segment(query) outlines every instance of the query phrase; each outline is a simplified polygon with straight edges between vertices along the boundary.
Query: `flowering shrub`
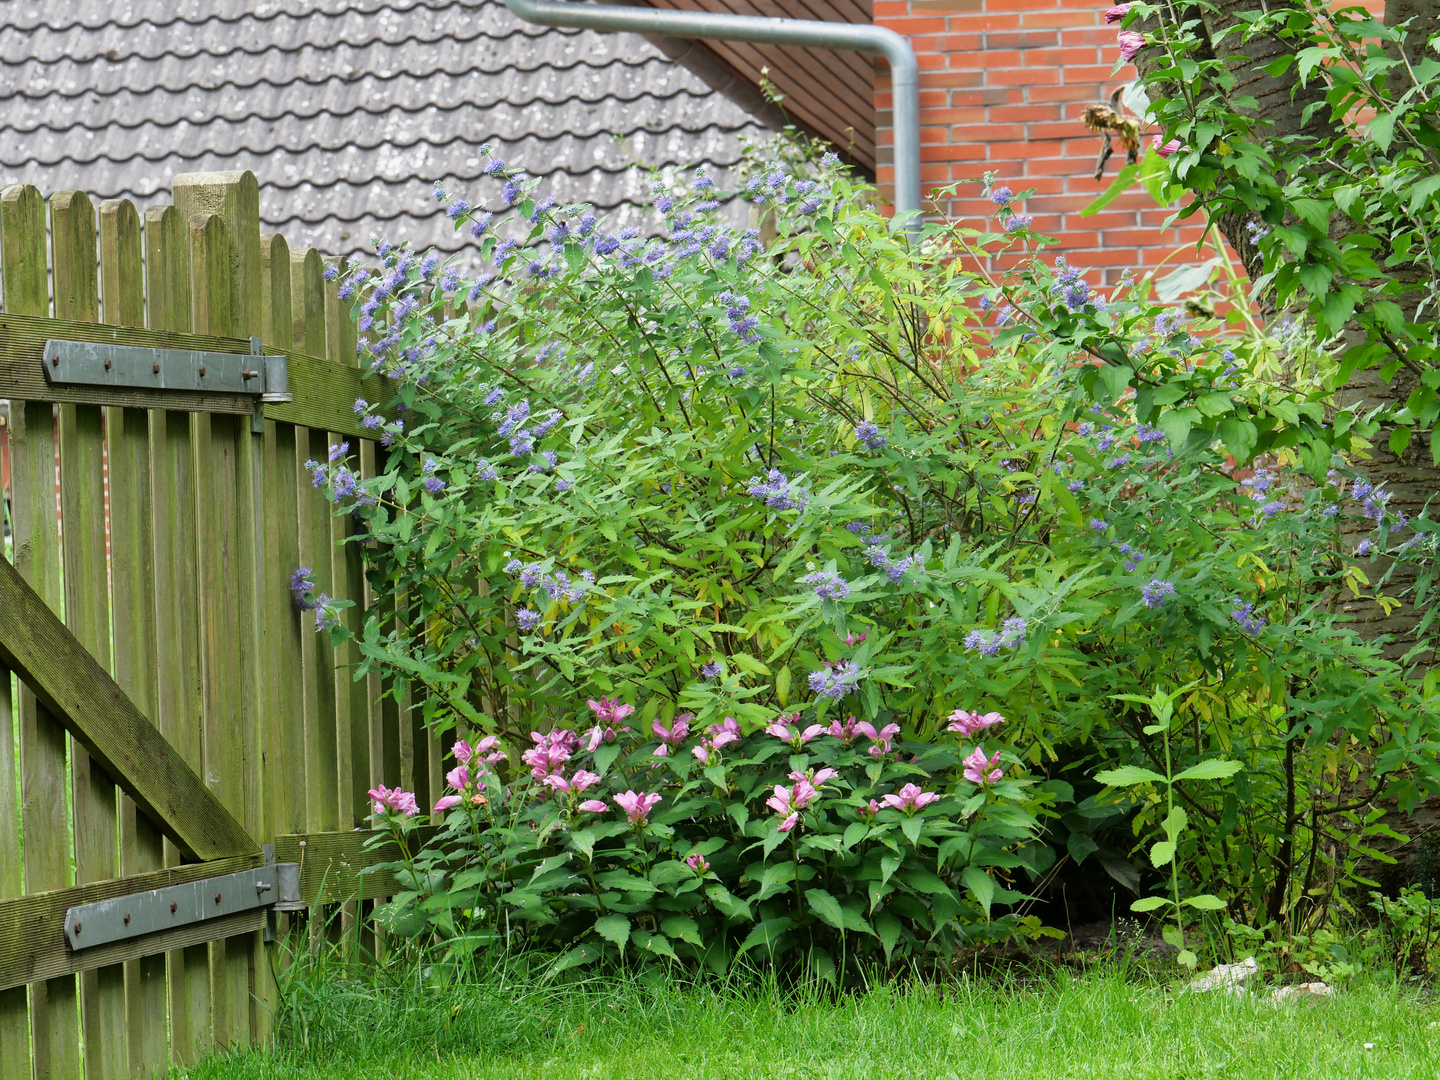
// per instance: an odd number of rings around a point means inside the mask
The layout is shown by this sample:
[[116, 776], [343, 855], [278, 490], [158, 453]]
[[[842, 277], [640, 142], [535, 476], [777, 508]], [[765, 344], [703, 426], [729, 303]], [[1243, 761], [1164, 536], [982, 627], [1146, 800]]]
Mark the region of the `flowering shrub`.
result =
[[[949, 725], [961, 741], [896, 745], [894, 725], [882, 732], [854, 717], [800, 727], [793, 713], [748, 736], [732, 718], [701, 729], [687, 713], [649, 728], [613, 727], [632, 707], [604, 699], [588, 702], [596, 724], [587, 731], [532, 732], [522, 762], [529, 774], [508, 783], [500, 776], [506, 756], [493, 735], [474, 745], [456, 741], [445, 794], [435, 804], [445, 821], [438, 839], [414, 858], [388, 868], [410, 887], [392, 900], [386, 916], [392, 926], [435, 932], [457, 953], [505, 939], [559, 951], [559, 968], [625, 955], [703, 963], [721, 973], [747, 952], [835, 977], [838, 963], [947, 962], [961, 944], [1038, 928], [1038, 919], [992, 913], [992, 906], [1020, 898], [1003, 880], [1046, 850], [1034, 841], [1037, 808], [1054, 799], [1042, 785], [1004, 777], [1014, 754], [966, 747], [972, 735], [1001, 719], [994, 713], [974, 725], [958, 710]], [[404, 842], [419, 818], [413, 793], [371, 791], [377, 821]]]
[[[708, 177], [656, 194], [670, 230], [662, 239], [610, 233], [582, 208], [553, 207], [502, 162], [492, 172], [526, 231], [499, 238], [487, 212], [449, 202], [491, 269], [467, 282], [434, 259], [381, 245], [382, 275], [348, 274], [370, 365], [394, 380], [395, 400], [355, 406], [390, 449], [379, 476], [358, 477], [343, 445], [313, 475], [359, 523], [376, 604], [363, 618], [361, 668], [410, 685], [431, 729], [492, 738], [512, 756], [476, 795], [453, 781], [445, 843], [425, 856], [418, 907], [470, 911], [491, 928], [522, 910], [566, 941], [585, 909], [600, 939], [625, 944], [638, 926], [674, 947], [661, 915], [704, 860], [728, 890], [692, 918], [740, 950], [755, 932], [782, 950], [834, 947], [817, 925], [855, 930], [844, 911], [879, 919], [867, 866], [921, 868], [944, 884], [877, 940], [955, 944], [983, 908], [1071, 863], [1104, 869], [1137, 894], [1151, 868], [1127, 861], [1136, 834], [1160, 830], [1160, 793], [1144, 782], [1118, 793], [1092, 778], [1100, 768], [1156, 766], [1156, 738], [1130, 699], [1185, 685], [1170, 718], [1175, 774], [1220, 756], [1241, 766], [1226, 785], [1178, 793], [1197, 828], [1183, 831], [1175, 891], [1219, 894], [1235, 918], [1326, 917], [1381, 790], [1412, 804], [1435, 779], [1435, 709], [1332, 610], [1337, 592], [1369, 589], [1341, 536], [1365, 519], [1384, 542], [1407, 526], [1375, 492], [1354, 489], [1344, 455], [1363, 423], [1316, 398], [1247, 380], [1247, 348], [1158, 305], [1133, 281], [1101, 296], [1076, 266], [1042, 261], [1016, 193], [990, 186], [995, 222], [928, 224], [915, 239], [896, 233], [831, 161], [805, 175], [772, 170], [750, 192], [777, 213], [779, 238], [770, 250], [719, 223]], [[1044, 822], [1046, 845], [1000, 831], [1006, 864], [958, 860], [974, 816], [1022, 830], [1019, 809]], [[1005, 736], [958, 758], [945, 725], [974, 738], [1002, 712]], [[575, 882], [598, 861], [648, 900], [596, 880], [582, 901]], [[870, 800], [911, 846], [892, 849], [863, 819]], [[788, 890], [769, 878], [772, 857], [795, 867]], [[1019, 265], [1003, 276], [982, 269], [1000, 253]], [[958, 697], [979, 712], [938, 720]], [[964, 784], [1008, 794], [975, 804]], [[523, 862], [536, 877], [526, 886], [506, 875]]]

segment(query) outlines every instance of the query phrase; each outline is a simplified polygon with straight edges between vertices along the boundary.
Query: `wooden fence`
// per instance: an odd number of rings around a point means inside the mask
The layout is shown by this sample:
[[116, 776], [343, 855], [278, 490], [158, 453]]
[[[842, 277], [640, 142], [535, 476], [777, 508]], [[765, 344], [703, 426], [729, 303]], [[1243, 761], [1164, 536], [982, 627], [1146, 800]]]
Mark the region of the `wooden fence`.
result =
[[[263, 910], [201, 934], [164, 931], [89, 955], [66, 948], [63, 911], [74, 904], [258, 865], [270, 843], [281, 861], [301, 861], [306, 901], [343, 900], [354, 883], [370, 785], [401, 783], [424, 799], [439, 788], [439, 752], [400, 701], [383, 695], [377, 678], [353, 679], [354, 650], [336, 649], [292, 603], [289, 577], [302, 564], [314, 570], [317, 590], [358, 602], [344, 616], [358, 624], [367, 601], [359, 549], [344, 542], [350, 525], [311, 484], [303, 462], [348, 438], [354, 467], [372, 476], [381, 449], [356, 427], [355, 398], [383, 399], [385, 390], [357, 369], [355, 328], [316, 250], [291, 251], [283, 237], [259, 232], [257, 182], [250, 172], [176, 176], [172, 204], [138, 210], [133, 204], [13, 186], [0, 193], [0, 398], [11, 399], [8, 433], [14, 575], [0, 577], [0, 1078], [94, 1079], [158, 1075], [213, 1048], [244, 1044], [270, 1031], [280, 945], [269, 942]], [[248, 354], [252, 334], [287, 358], [292, 402], [265, 404], [263, 433], [252, 431], [252, 399], [240, 395], [50, 384], [42, 371], [47, 338]]]

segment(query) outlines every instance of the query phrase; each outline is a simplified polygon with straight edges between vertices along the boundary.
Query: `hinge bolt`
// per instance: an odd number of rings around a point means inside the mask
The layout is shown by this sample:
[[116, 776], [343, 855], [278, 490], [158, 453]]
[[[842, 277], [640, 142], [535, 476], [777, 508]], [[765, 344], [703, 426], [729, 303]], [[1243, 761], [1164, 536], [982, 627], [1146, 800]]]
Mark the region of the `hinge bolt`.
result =
[[198, 372], [201, 377], [204, 377], [206, 374], [206, 368], [203, 364], [199, 366]]
[[111, 358], [107, 356], [104, 362], [104, 369], [107, 371], [111, 370], [112, 364]]
[[52, 363], [52, 366], [58, 367], [60, 362], [60, 358], [58, 354], [54, 354], [51, 359]]
[[170, 910], [172, 914], [176, 913], [177, 909], [177, 903], [173, 901], [170, 904]]
[[221, 893], [217, 892], [214, 897], [214, 902], [218, 905], [221, 901]]
[[81, 933], [82, 926], [81, 922], [77, 921], [73, 924], [73, 932], [77, 934]]
[[152, 367], [152, 372], [157, 375], [160, 374], [161, 367], [159, 363], [155, 362]]
[[128, 913], [124, 913], [123, 920], [125, 925], [129, 925], [132, 916]]

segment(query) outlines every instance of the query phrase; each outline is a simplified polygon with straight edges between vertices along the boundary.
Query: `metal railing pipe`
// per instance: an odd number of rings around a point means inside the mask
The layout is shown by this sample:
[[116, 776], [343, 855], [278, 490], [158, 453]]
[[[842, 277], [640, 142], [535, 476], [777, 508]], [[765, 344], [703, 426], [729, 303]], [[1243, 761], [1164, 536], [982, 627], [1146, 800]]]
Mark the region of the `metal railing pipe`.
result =
[[918, 63], [907, 39], [887, 28], [825, 21], [665, 10], [557, 0], [504, 0], [508, 8], [523, 20], [543, 25], [702, 39], [735, 40], [830, 49], [846, 49], [878, 54], [886, 58], [892, 77], [895, 191], [895, 217], [907, 220], [907, 228], [917, 227], [921, 201]]

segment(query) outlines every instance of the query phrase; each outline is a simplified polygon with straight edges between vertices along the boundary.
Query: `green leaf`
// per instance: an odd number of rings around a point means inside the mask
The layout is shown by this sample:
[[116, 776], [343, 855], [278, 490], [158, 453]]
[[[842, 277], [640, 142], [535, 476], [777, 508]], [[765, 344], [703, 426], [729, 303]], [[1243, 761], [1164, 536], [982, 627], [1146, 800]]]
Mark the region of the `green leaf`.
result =
[[1165, 777], [1153, 771], [1133, 766], [1123, 766], [1116, 769], [1097, 772], [1094, 778], [1103, 784], [1113, 787], [1124, 787], [1147, 783], [1165, 783]]
[[910, 816], [901, 819], [900, 824], [901, 831], [910, 841], [912, 845], [918, 849], [920, 837], [924, 824], [924, 819], [918, 817]]
[[1393, 138], [1393, 131], [1396, 118], [1393, 113], [1384, 112], [1376, 115], [1368, 123], [1367, 130], [1372, 139], [1383, 153], [1388, 152]]
[[988, 920], [991, 913], [991, 906], [995, 897], [996, 886], [993, 878], [978, 867], [967, 867], [961, 874], [961, 880], [976, 901], [983, 909]]
[[1155, 282], [1156, 297], [1162, 302], [1170, 303], [1187, 293], [1194, 291], [1207, 283], [1219, 260], [1211, 260], [1202, 264], [1183, 266], [1170, 272]]
[[762, 876], [759, 889], [753, 899], [758, 902], [763, 900], [785, 888], [795, 878], [796, 868], [794, 862], [787, 862], [770, 866], [766, 868]]
[[612, 914], [596, 920], [594, 930], [602, 937], [619, 947], [622, 951], [630, 937], [631, 929], [631, 923], [627, 917], [617, 914]]
[[1175, 842], [1167, 840], [1158, 842], [1152, 846], [1149, 853], [1152, 865], [1157, 868], [1167, 865], [1173, 860], [1177, 846]]
[[737, 951], [736, 956], [742, 955], [750, 949], [762, 945], [768, 947], [783, 934], [793, 926], [792, 920], [785, 917], [766, 919], [755, 926]]
[[679, 958], [675, 953], [668, 939], [660, 934], [652, 934], [648, 932], [636, 933], [635, 940], [642, 949], [668, 958], [678, 962]]
[[1209, 894], [1203, 894], [1191, 897], [1181, 901], [1184, 905], [1201, 910], [1210, 911], [1224, 910], [1227, 906], [1224, 900]]
[[810, 910], [823, 921], [837, 929], [844, 930], [845, 926], [844, 914], [837, 900], [829, 892], [822, 889], [808, 889], [805, 893]]
[[601, 949], [592, 943], [587, 943], [573, 948], [558, 958], [552, 966], [551, 970], [557, 973], [580, 965], [592, 962], [601, 955]]
[[1088, 856], [1098, 850], [1099, 844], [1088, 833], [1071, 832], [1067, 839], [1067, 849], [1070, 855], [1077, 865], [1083, 863]]
[[887, 965], [890, 961], [892, 952], [903, 931], [903, 925], [900, 919], [888, 911], [882, 911], [875, 919], [875, 927], [877, 935], [885, 951]]
[[1243, 768], [1243, 763], [1231, 760], [1215, 759], [1198, 763], [1186, 769], [1175, 777], [1175, 781], [1188, 780], [1215, 780], [1228, 778]]
[[1098, 198], [1081, 210], [1081, 217], [1091, 217], [1110, 204], [1127, 191], [1134, 182], [1139, 172], [1139, 165], [1125, 165], [1119, 172], [1109, 188]]
[[702, 945], [699, 926], [695, 919], [688, 916], [678, 915], [673, 915], [663, 919], [660, 925], [663, 932], [671, 937], [684, 941], [697, 946]]
[[1167, 897], [1160, 896], [1151, 896], [1134, 901], [1131, 905], [1131, 911], [1138, 913], [1144, 913], [1154, 911], [1163, 907], [1170, 903]]

